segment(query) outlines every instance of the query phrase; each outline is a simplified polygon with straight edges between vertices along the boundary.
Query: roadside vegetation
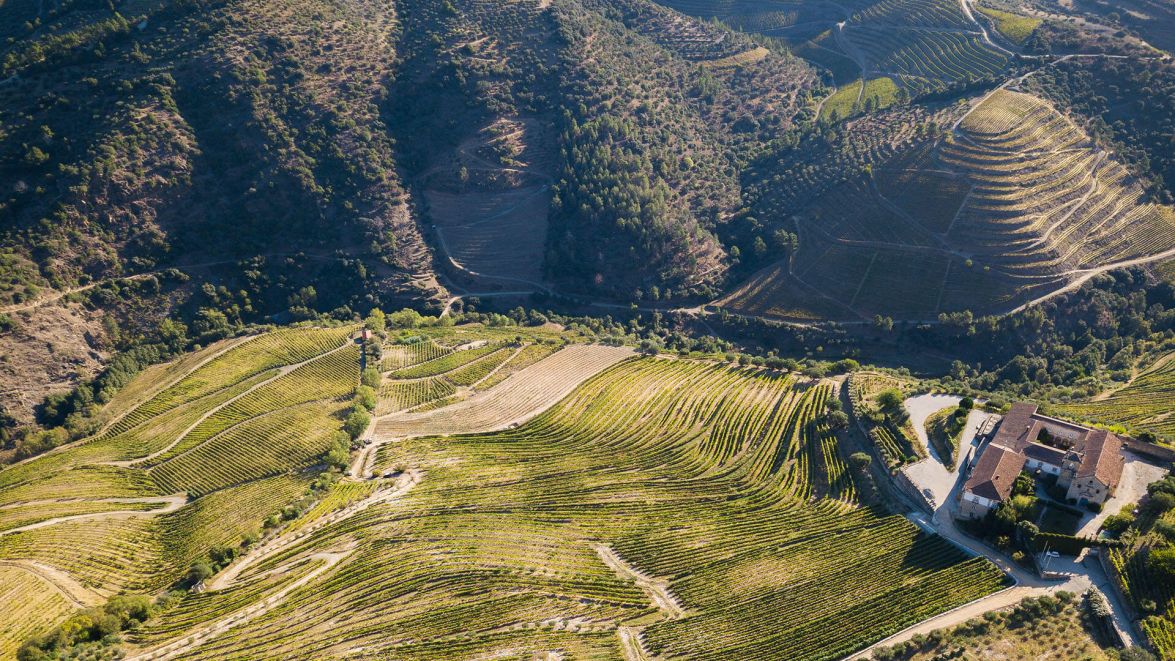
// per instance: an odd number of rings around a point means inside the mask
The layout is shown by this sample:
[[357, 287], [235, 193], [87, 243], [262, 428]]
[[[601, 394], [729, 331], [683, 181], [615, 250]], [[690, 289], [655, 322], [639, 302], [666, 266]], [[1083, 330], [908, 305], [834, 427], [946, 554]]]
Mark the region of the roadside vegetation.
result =
[[961, 434], [965, 428], [967, 419], [974, 405], [974, 400], [968, 397], [961, 400], [958, 406], [945, 408], [928, 416], [925, 422], [925, 426], [928, 439], [948, 469], [953, 468], [959, 460], [958, 452]]
[[1102, 526], [1107, 532], [1118, 537], [1124, 546], [1110, 550], [1108, 565], [1117, 585], [1142, 621], [1141, 625], [1149, 641], [1161, 658], [1166, 658], [1175, 653], [1175, 612], [1171, 608], [1175, 585], [1175, 477], [1169, 476], [1148, 485], [1146, 496], [1136, 509], [1130, 506], [1107, 518]]
[[903, 404], [907, 391], [915, 386], [914, 382], [875, 372], [854, 372], [849, 378], [847, 385], [854, 418], [863, 429], [888, 466], [892, 469], [906, 463], [912, 463], [924, 457], [926, 452], [917, 438]]

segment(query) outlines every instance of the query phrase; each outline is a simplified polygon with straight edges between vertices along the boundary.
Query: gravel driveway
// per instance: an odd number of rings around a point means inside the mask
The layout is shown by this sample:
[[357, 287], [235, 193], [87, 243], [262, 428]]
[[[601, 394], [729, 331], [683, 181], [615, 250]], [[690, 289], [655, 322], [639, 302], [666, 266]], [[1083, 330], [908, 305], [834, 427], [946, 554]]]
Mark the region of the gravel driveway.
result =
[[[927, 417], [941, 409], [958, 405], [960, 398], [955, 396], [926, 394], [906, 399], [905, 405], [919, 439], [928, 449], [930, 457], [907, 466], [902, 469], [912, 482], [938, 509], [947, 501], [959, 478], [958, 466], [947, 466], [929, 444], [924, 424]], [[976, 433], [986, 420], [994, 415], [974, 408], [969, 414], [965, 428], [960, 437], [960, 446], [957, 453], [960, 460], [965, 457], [975, 441]]]
[[1162, 478], [1166, 474], [1167, 470], [1146, 461], [1132, 452], [1124, 451], [1125, 463], [1121, 481], [1113, 497], [1106, 502], [1100, 514], [1087, 513], [1082, 519], [1077, 535], [1082, 536], [1092, 536], [1096, 534], [1103, 520], [1108, 516], [1117, 513], [1123, 505], [1135, 503], [1145, 494], [1147, 485]]

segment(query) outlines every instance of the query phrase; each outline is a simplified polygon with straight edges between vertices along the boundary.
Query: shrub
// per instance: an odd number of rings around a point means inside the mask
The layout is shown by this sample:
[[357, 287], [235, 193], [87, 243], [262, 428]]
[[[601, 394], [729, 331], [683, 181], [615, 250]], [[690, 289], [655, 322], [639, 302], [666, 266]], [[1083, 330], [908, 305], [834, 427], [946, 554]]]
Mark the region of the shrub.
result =
[[1103, 529], [1115, 535], [1119, 535], [1127, 529], [1134, 521], [1134, 516], [1126, 514], [1116, 514], [1106, 517], [1102, 524]]
[[379, 308], [373, 308], [368, 316], [365, 320], [365, 327], [369, 330], [379, 335], [383, 335], [386, 331], [386, 316]]
[[411, 309], [405, 308], [386, 317], [386, 323], [392, 327], [398, 329], [419, 327], [423, 321], [423, 317], [417, 312]]
[[895, 388], [890, 388], [882, 391], [878, 394], [877, 399], [878, 404], [885, 410], [894, 411], [900, 410], [903, 401], [903, 397], [901, 391]]
[[356, 388], [354, 402], [369, 411], [374, 411], [377, 404], [377, 398], [375, 389], [372, 386], [362, 385]]
[[868, 453], [862, 452], [855, 452], [849, 456], [849, 462], [856, 471], [861, 472], [866, 471], [871, 463], [872, 459]]
[[1158, 519], [1152, 527], [1152, 531], [1161, 535], [1170, 543], [1175, 541], [1175, 523]]
[[188, 587], [194, 587], [213, 575], [214, 571], [211, 565], [207, 561], [201, 560], [193, 563], [190, 567], [185, 577], [184, 582]]
[[345, 469], [348, 465], [350, 461], [350, 454], [352, 437], [348, 433], [338, 432], [332, 439], [331, 447], [326, 454], [324, 461], [329, 468], [341, 470]]
[[850, 359], [843, 359], [834, 363], [831, 370], [835, 373], [846, 373], [855, 371], [861, 367], [857, 360]]
[[1148, 569], [1159, 577], [1161, 581], [1169, 583], [1170, 581], [1175, 580], [1175, 547], [1163, 547], [1152, 550], [1149, 554], [1147, 560]]
[[22, 661], [39, 661], [43, 659], [74, 658], [105, 658], [103, 654], [90, 652], [85, 649], [115, 642], [112, 636], [144, 621], [152, 615], [153, 608], [149, 598], [142, 596], [120, 595], [111, 598], [102, 608], [88, 608], [72, 614], [54, 630], [26, 641], [17, 652], [17, 660]]
[[830, 427], [835, 430], [844, 429], [848, 427], [849, 423], [848, 415], [842, 411], [836, 410], [834, 411], [830, 411], [827, 415], [827, 421]]
[[1118, 657], [1120, 661], [1157, 661], [1157, 658], [1150, 651], [1134, 646], [1119, 650]]
[[378, 388], [382, 380], [382, 376], [379, 370], [374, 367], [369, 367], [364, 369], [361, 376], [361, 384], [374, 389]]

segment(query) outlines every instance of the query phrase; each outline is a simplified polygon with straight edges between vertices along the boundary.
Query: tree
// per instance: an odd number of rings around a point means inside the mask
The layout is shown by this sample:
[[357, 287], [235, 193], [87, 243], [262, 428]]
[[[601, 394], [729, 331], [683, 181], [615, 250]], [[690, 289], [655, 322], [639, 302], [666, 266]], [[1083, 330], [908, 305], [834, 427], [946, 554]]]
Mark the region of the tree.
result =
[[386, 332], [386, 315], [378, 308], [373, 308], [364, 323], [366, 328], [374, 333], [381, 335]]
[[1019, 520], [1018, 508], [1014, 506], [1011, 502], [1005, 502], [998, 507], [995, 512], [993, 517], [996, 531], [1005, 535], [1011, 533], [1014, 529]]
[[1119, 535], [1127, 529], [1134, 521], [1134, 517], [1128, 513], [1112, 514], [1105, 518], [1102, 523], [1102, 528], [1107, 531], [1115, 535]]
[[836, 373], [848, 373], [856, 370], [860, 368], [860, 364], [856, 360], [845, 358], [834, 363], [831, 370]]
[[838, 411], [830, 411], [827, 415], [827, 420], [830, 427], [835, 430], [838, 430], [847, 428], [849, 424], [849, 419], [847, 414], [842, 411], [836, 410]]
[[358, 439], [363, 433], [370, 423], [370, 415], [362, 406], [357, 407], [353, 407], [344, 422], [343, 429], [349, 435], [351, 439]]
[[855, 452], [849, 456], [850, 465], [858, 472], [863, 472], [867, 470], [871, 463], [872, 459], [870, 455], [864, 452]]
[[193, 324], [193, 328], [199, 335], [202, 341], [206, 341], [223, 338], [231, 332], [231, 326], [225, 314], [217, 309], [204, 307], [199, 310]]
[[1028, 473], [1022, 471], [1016, 478], [1013, 485], [1012, 494], [1015, 496], [1032, 496], [1035, 492], [1035, 479]]
[[185, 349], [188, 343], [187, 332], [187, 328], [183, 323], [170, 319], [164, 319], [159, 325], [157, 329], [157, 335], [160, 341], [167, 346], [168, 350], [173, 353], [178, 353]]
[[364, 369], [361, 375], [361, 385], [374, 389], [379, 387], [382, 377], [380, 371], [374, 367], [369, 367]]
[[1175, 494], [1165, 491], [1159, 491], [1149, 496], [1148, 507], [1150, 511], [1156, 514], [1161, 514], [1175, 507]]
[[29, 148], [24, 157], [25, 163], [31, 166], [38, 166], [43, 164], [49, 160], [49, 155], [38, 147], [36, 145]]
[[1158, 661], [1156, 657], [1148, 650], [1136, 646], [1132, 646], [1119, 651], [1118, 655], [1119, 661]]
[[752, 251], [757, 258], [761, 258], [765, 256], [767, 252], [767, 246], [765, 241], [760, 237], [756, 237], [752, 245]]
[[350, 461], [351, 438], [346, 433], [340, 432], [336, 432], [332, 437], [331, 446], [326, 455], [324, 460], [328, 467], [342, 471], [347, 467]]
[[1035, 523], [1025, 520], [1021, 520], [1016, 524], [1016, 528], [1019, 538], [1026, 546], [1030, 546], [1033, 540], [1039, 533], [1039, 528]]
[[387, 316], [385, 322], [398, 329], [413, 328], [420, 326], [423, 321], [423, 317], [417, 312], [409, 308], [404, 309]]
[[206, 561], [201, 560], [193, 563], [190, 567], [185, 577], [185, 584], [190, 587], [194, 587], [213, 575], [214, 572], [210, 564]]
[[1147, 561], [1148, 568], [1163, 582], [1168, 583], [1175, 579], [1175, 547], [1167, 546], [1151, 550], [1149, 554]]

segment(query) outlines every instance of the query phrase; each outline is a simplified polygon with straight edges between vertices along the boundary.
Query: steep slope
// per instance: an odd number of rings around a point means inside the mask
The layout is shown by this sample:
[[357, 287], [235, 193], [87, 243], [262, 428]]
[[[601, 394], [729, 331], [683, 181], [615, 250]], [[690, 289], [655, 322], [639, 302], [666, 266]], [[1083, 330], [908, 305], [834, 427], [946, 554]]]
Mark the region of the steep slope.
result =
[[[231, 324], [297, 308], [326, 310], [370, 305], [368, 295], [401, 300], [428, 298], [439, 290], [430, 275], [430, 255], [410, 212], [410, 200], [396, 173], [391, 140], [375, 109], [394, 60], [394, 9], [390, 3], [262, 2], [159, 2], [132, 0], [110, 6], [93, 3], [42, 4], [40, 16], [5, 49], [0, 79], [0, 178], [7, 182], [0, 199], [0, 309], [15, 331], [0, 334], [0, 350], [7, 356], [29, 356], [45, 367], [64, 360], [77, 368], [5, 366], [36, 391], [47, 382], [62, 387], [94, 370], [111, 349], [174, 312], [190, 318], [202, 306], [222, 312]], [[60, 312], [40, 306], [76, 289], [86, 309], [76, 308], [70, 324], [55, 324]], [[57, 336], [58, 349], [45, 349], [44, 331]], [[175, 266], [195, 280], [177, 277], [160, 270]], [[10, 409], [19, 417], [28, 416], [28, 402]], [[153, 273], [160, 277], [131, 281], [124, 276]], [[200, 288], [203, 282], [217, 283], [222, 289]]]
[[827, 192], [795, 217], [800, 243], [794, 259], [761, 272], [723, 302], [741, 311], [788, 316], [789, 305], [780, 305], [773, 299], [800, 291], [821, 307], [809, 315], [854, 318], [883, 314], [906, 319], [934, 319], [938, 314], [968, 310], [979, 313], [1001, 312], [1063, 288], [1079, 284], [1108, 269], [1157, 261], [1175, 251], [1175, 214], [1169, 206], [1150, 204], [1136, 176], [1049, 103], [1024, 92], [1000, 89], [987, 96], [939, 139], [901, 152]]
[[[270, 276], [296, 279], [271, 299], [280, 302], [301, 282], [337, 280], [339, 305], [362, 284], [331, 276], [334, 251], [388, 263], [384, 290], [396, 292], [427, 269], [427, 259], [409, 216], [391, 158], [391, 145], [370, 104], [379, 98], [395, 55], [390, 32], [396, 16], [390, 4], [267, 3], [243, 1], [226, 3], [125, 2], [114, 11], [71, 5], [42, 19], [47, 23], [11, 46], [5, 63], [3, 167], [13, 186], [4, 202], [6, 249], [19, 256], [5, 265], [30, 285], [54, 289], [163, 266], [213, 262], [215, 266], [261, 256]], [[12, 301], [34, 298], [25, 287], [6, 292]], [[281, 261], [302, 251], [309, 257], [286, 269]]]
[[725, 224], [743, 201], [738, 172], [762, 143], [793, 127], [815, 80], [813, 72], [796, 59], [770, 51], [726, 30], [707, 25], [641, 0], [584, 3], [600, 14], [576, 13], [563, 19], [566, 25], [578, 24], [577, 30], [563, 30], [569, 47], [564, 58], [563, 168], [556, 194], [548, 266], [554, 276], [613, 295], [632, 296], [635, 288], [660, 288], [662, 295], [711, 292], [728, 266]]
[[[777, 371], [699, 360], [640, 357], [629, 348], [576, 343], [576, 333], [514, 327], [508, 335], [534, 347], [560, 336], [558, 349], [458, 405], [384, 416], [341, 474], [350, 445], [337, 410], [360, 381], [356, 327], [304, 328], [264, 333], [167, 367], [168, 382], [144, 378], [115, 399], [109, 429], [83, 442], [0, 470], [0, 607], [25, 619], [17, 628], [0, 621], [0, 656], [10, 657], [23, 644], [61, 657], [150, 659], [297, 658], [494, 658], [568, 655], [614, 660], [643, 656], [716, 659], [779, 658], [825, 661], [841, 657], [920, 620], [1000, 589], [1007, 582], [996, 566], [857, 498], [862, 474], [847, 463], [849, 450], [825, 416], [841, 384]], [[387, 357], [401, 375], [455, 372], [493, 354], [469, 345], [507, 337], [501, 329], [468, 325], [418, 329], [417, 343], [388, 345]], [[119, 593], [145, 601], [168, 595], [120, 637], [89, 638], [82, 606], [99, 606]]]
[[[97, 370], [111, 353], [171, 315], [210, 326], [328, 312], [344, 318], [373, 304], [439, 300], [438, 267], [451, 284], [477, 290], [558, 288], [618, 297], [712, 295], [731, 262], [725, 224], [742, 203], [739, 171], [761, 145], [793, 127], [807, 106], [815, 75], [802, 61], [643, 0], [329, 2], [238, 0], [127, 0], [106, 7], [86, 2], [1, 8], [10, 40], [0, 57], [0, 174], [10, 185], [0, 192], [0, 343], [6, 355], [28, 355], [36, 360], [3, 366], [8, 378], [31, 381], [35, 394], [11, 412], [24, 420], [45, 390], [58, 390]], [[63, 337], [54, 348], [39, 339], [55, 325]], [[77, 305], [67, 319], [54, 305]]]
[[675, 295], [709, 294], [721, 282], [728, 263], [721, 227], [741, 202], [738, 172], [749, 152], [795, 125], [815, 76], [799, 59], [769, 50], [724, 28], [708, 25], [643, 0], [523, 2], [409, 0], [403, 3], [402, 65], [388, 100], [388, 115], [413, 185], [423, 192], [423, 213], [449, 276], [464, 284], [512, 289], [547, 286], [627, 298], [656, 288]]

